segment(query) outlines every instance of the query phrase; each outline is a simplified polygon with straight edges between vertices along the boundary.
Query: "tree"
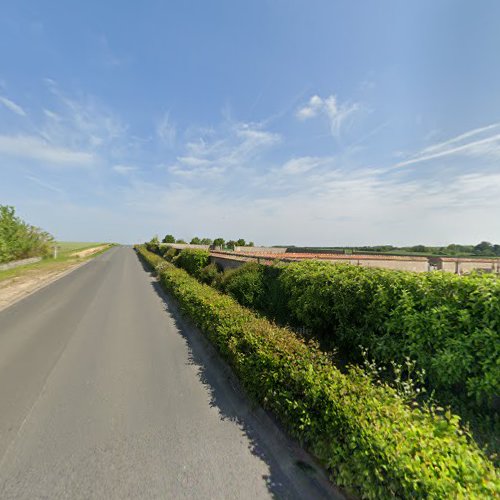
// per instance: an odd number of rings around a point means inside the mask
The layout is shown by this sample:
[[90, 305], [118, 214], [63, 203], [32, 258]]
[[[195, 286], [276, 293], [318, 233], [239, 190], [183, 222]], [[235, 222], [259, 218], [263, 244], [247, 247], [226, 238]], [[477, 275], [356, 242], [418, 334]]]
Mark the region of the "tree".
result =
[[175, 243], [176, 241], [175, 237], [173, 235], [169, 234], [168, 234], [163, 238], [162, 242], [165, 243]]
[[183, 239], [177, 239], [175, 242], [175, 243], [180, 244], [187, 244], [185, 240]]
[[15, 211], [14, 207], [0, 205], [0, 262], [26, 258], [36, 256], [45, 256], [49, 254], [53, 238], [50, 234], [25, 222], [15, 215]]
[[246, 246], [246, 243], [244, 239], [241, 238], [237, 240], [236, 243], [237, 246]]
[[190, 244], [195, 245], [200, 245], [201, 243], [201, 241], [199, 237], [193, 237], [190, 242]]
[[233, 240], [230, 240], [226, 242], [226, 247], [234, 249], [235, 246], [237, 246], [237, 242]]
[[475, 246], [474, 249], [474, 253], [477, 255], [492, 255], [493, 253], [493, 247], [491, 243], [486, 241], [482, 241], [482, 242]]
[[252, 241], [251, 240], [248, 244], [249, 247], [254, 247], [254, 242]]
[[201, 244], [204, 245], [210, 245], [212, 244], [212, 240], [209, 238], [205, 238], [201, 239]]
[[213, 240], [213, 245], [217, 247], [223, 247], [225, 243], [225, 240], [223, 238], [219, 237]]

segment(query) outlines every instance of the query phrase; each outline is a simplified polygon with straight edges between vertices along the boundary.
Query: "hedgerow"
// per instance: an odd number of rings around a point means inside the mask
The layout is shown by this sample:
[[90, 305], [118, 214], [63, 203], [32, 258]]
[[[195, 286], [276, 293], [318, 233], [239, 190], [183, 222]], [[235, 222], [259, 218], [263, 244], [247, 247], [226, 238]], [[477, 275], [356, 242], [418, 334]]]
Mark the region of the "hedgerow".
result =
[[492, 276], [457, 276], [446, 273], [413, 273], [310, 261], [278, 266], [262, 266], [252, 262], [226, 274], [221, 280], [223, 290], [231, 295], [244, 305], [255, 308], [281, 321], [305, 327], [321, 338], [327, 348], [340, 348], [350, 361], [360, 361], [362, 349], [366, 348], [378, 364], [404, 363], [407, 358], [414, 360], [418, 370], [425, 371], [426, 385], [430, 391], [435, 390], [443, 403], [459, 400], [469, 405], [487, 408], [500, 390], [500, 280]]
[[319, 458], [329, 471], [335, 483], [365, 498], [495, 498], [500, 492], [499, 480], [495, 470], [474, 443], [470, 442], [458, 425], [458, 417], [450, 414], [439, 416], [425, 409], [413, 408], [405, 404], [394, 390], [387, 386], [374, 384], [359, 368], [349, 367], [344, 374], [333, 366], [329, 358], [319, 350], [306, 344], [287, 329], [278, 327], [238, 304], [234, 299], [200, 282], [139, 245], [138, 252], [150, 265], [155, 266], [162, 286], [178, 300], [181, 308], [201, 329], [230, 364], [249, 394], [277, 416], [290, 433]]
[[209, 263], [209, 259], [210, 255], [208, 251], [196, 249], [183, 249], [179, 254], [172, 259], [172, 262], [179, 267], [185, 270], [194, 277], [199, 278], [201, 272]]

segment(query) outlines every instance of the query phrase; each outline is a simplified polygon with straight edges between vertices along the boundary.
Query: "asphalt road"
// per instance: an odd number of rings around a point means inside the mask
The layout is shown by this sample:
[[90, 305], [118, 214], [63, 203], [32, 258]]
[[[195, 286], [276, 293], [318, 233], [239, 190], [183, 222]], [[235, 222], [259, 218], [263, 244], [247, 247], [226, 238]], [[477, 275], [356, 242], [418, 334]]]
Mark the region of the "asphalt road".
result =
[[262, 411], [248, 403], [226, 367], [200, 333], [184, 321], [130, 248], [114, 248], [52, 284], [0, 312], [0, 499], [114, 498], [331, 498], [337, 496], [297, 447], [285, 437]]

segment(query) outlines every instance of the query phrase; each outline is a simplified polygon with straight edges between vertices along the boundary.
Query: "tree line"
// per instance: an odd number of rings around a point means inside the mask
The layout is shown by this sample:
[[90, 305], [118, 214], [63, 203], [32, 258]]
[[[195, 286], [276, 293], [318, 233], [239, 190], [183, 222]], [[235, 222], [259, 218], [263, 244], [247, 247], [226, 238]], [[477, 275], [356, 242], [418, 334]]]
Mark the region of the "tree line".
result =
[[[220, 237], [214, 239], [203, 237], [205, 238], [201, 238], [196, 236], [190, 240], [189, 244], [194, 245], [212, 245], [216, 247], [228, 248], [233, 249], [238, 246], [247, 246], [254, 247], [254, 241], [246, 242], [246, 240], [242, 238], [235, 240], [230, 240], [226, 241], [224, 238]], [[180, 244], [187, 244], [188, 242], [181, 238], [177, 239], [171, 234], [167, 234], [161, 241], [162, 243], [171, 244], [175, 243]], [[157, 243], [159, 243], [159, 240], [157, 236], [155, 236], [150, 243], [155, 243], [155, 238]]]
[[47, 232], [37, 227], [28, 224], [15, 214], [15, 207], [4, 205], [0, 205], [0, 262], [5, 262], [38, 256], [47, 256], [50, 252], [54, 237]]
[[493, 244], [487, 241], [483, 241], [475, 245], [450, 244], [446, 246], [436, 247], [432, 246], [418, 245], [403, 247], [398, 247], [389, 245], [356, 247], [354, 250], [359, 251], [371, 251], [384, 253], [393, 252], [424, 253], [425, 254], [451, 256], [482, 256], [489, 257], [500, 256], [500, 244]]

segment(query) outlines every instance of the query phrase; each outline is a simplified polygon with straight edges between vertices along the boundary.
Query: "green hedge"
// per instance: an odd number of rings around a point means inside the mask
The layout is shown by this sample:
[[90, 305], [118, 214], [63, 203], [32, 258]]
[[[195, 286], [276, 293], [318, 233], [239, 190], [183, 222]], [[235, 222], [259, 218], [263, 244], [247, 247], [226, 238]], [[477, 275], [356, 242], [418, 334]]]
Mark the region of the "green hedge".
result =
[[354, 361], [360, 361], [360, 345], [364, 346], [379, 364], [389, 364], [393, 361], [403, 364], [407, 356], [416, 361], [418, 369], [425, 369], [428, 389], [437, 391], [444, 402], [459, 399], [471, 405], [490, 405], [493, 397], [500, 394], [500, 279], [490, 275], [458, 276], [446, 273], [412, 273], [311, 261], [278, 266], [247, 264], [226, 274], [222, 280], [222, 289], [236, 298], [240, 303], [257, 309], [279, 320], [306, 327], [321, 337], [327, 347], [338, 347]]
[[209, 259], [210, 255], [208, 251], [196, 249], [183, 249], [179, 254], [172, 259], [172, 262], [179, 267], [185, 270], [194, 277], [199, 278], [202, 269], [209, 265]]
[[442, 417], [405, 405], [392, 388], [373, 384], [359, 368], [351, 367], [344, 374], [335, 368], [327, 357], [318, 350], [306, 345], [287, 329], [277, 327], [238, 304], [235, 300], [198, 281], [141, 246], [137, 248], [141, 256], [157, 270], [162, 286], [177, 299], [182, 309], [202, 330], [232, 367], [249, 393], [266, 408], [276, 415], [292, 435], [299, 439], [329, 470], [334, 482], [365, 498], [493, 498], [500, 493], [499, 481], [495, 470], [474, 443], [469, 441], [459, 428], [456, 416]]

